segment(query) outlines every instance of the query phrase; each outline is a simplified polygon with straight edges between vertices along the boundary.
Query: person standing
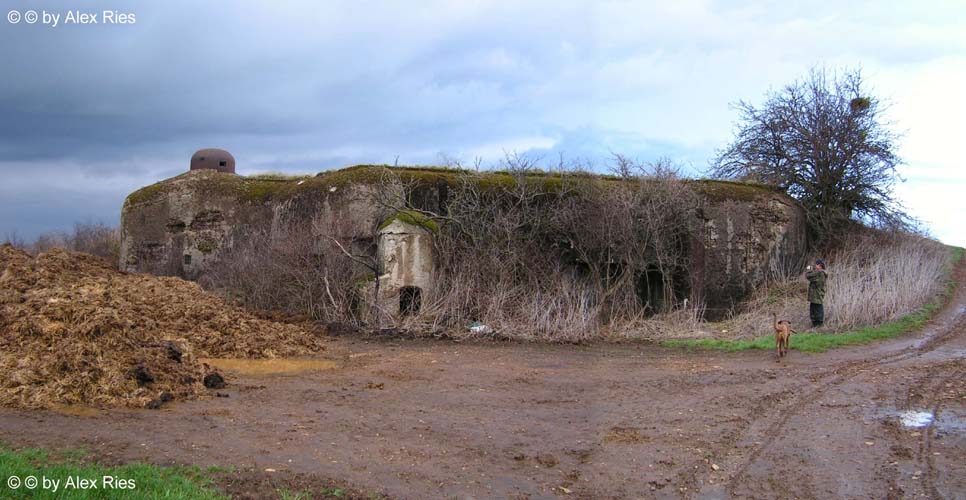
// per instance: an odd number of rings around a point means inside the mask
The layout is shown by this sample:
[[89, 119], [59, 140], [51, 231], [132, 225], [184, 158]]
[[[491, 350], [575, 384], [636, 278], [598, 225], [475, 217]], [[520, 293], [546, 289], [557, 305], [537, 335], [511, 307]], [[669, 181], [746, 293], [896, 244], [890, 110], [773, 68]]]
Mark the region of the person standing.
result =
[[813, 328], [817, 328], [822, 326], [824, 322], [824, 300], [826, 289], [826, 285], [827, 275], [825, 271], [826, 263], [821, 259], [816, 259], [814, 267], [808, 265], [805, 276], [809, 283], [808, 292], [808, 299], [810, 307], [809, 312]]

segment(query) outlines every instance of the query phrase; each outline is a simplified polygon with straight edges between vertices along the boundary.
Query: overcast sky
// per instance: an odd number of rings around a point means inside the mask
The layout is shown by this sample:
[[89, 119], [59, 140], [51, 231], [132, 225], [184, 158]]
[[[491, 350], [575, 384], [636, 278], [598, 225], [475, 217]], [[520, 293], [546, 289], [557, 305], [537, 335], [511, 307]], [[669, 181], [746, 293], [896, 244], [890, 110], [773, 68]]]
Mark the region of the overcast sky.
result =
[[[496, 161], [504, 151], [602, 162], [613, 150], [645, 161], [670, 156], [696, 176], [733, 136], [736, 113], [729, 105], [740, 99], [760, 104], [765, 93], [802, 77], [812, 66], [860, 67], [875, 95], [891, 102], [889, 117], [903, 137], [899, 151], [905, 162], [896, 195], [945, 242], [966, 246], [966, 175], [960, 149], [966, 135], [966, 6], [961, 2], [890, 2], [588, 1], [238, 2], [67, 2], [14, 0], [3, 2], [0, 40], [0, 239], [14, 231], [28, 240], [45, 231], [70, 228], [74, 221], [117, 223], [123, 198], [134, 189], [186, 171], [191, 153], [206, 146], [232, 151], [240, 174], [269, 171], [312, 172], [365, 163], [429, 164], [446, 157]], [[95, 14], [99, 24], [66, 24], [69, 10]], [[134, 24], [104, 24], [104, 9], [134, 16]], [[27, 10], [38, 13], [37, 22], [28, 23]], [[9, 10], [22, 16], [14, 24]]]

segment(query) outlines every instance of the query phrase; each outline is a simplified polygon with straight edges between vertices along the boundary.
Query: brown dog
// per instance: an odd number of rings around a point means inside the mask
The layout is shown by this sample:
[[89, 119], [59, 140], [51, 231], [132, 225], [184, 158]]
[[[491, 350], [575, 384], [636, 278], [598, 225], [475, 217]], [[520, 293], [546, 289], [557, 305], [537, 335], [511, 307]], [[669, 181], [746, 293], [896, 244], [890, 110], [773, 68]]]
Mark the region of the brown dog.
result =
[[780, 362], [780, 359], [787, 353], [790, 337], [792, 333], [798, 333], [791, 328], [791, 323], [787, 320], [778, 321], [776, 313], [773, 313], [773, 317], [774, 325], [777, 356], [776, 362]]

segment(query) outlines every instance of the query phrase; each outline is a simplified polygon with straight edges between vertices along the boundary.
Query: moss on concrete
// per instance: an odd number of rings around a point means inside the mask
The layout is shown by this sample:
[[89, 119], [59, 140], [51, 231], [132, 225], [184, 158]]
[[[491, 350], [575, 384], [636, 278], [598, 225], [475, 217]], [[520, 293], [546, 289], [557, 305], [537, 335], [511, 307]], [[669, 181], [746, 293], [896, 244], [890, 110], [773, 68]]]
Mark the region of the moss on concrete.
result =
[[157, 199], [162, 195], [167, 193], [168, 184], [164, 181], [144, 187], [132, 193], [124, 200], [124, 207], [138, 205], [147, 202], [153, 201]]
[[437, 222], [431, 218], [419, 212], [410, 210], [403, 210], [395, 213], [380, 224], [378, 228], [381, 230], [387, 227], [393, 222], [397, 220], [412, 225], [424, 228], [432, 232], [438, 231], [439, 227]]
[[756, 183], [748, 183], [732, 181], [704, 179], [688, 181], [704, 198], [713, 201], [723, 201], [727, 200], [742, 201], [754, 201], [760, 199], [761, 197], [781, 192], [777, 187]]
[[[391, 174], [406, 183], [429, 187], [444, 184], [455, 188], [462, 182], [460, 174], [473, 174], [472, 178], [482, 190], [496, 192], [510, 190], [516, 186], [521, 176], [505, 171], [489, 171], [481, 172], [430, 166], [403, 167], [384, 165], [358, 165], [337, 170], [322, 172], [312, 177], [277, 174], [261, 174], [248, 177], [211, 171], [191, 172], [137, 190], [125, 199], [125, 206], [154, 201], [168, 192], [177, 182], [186, 181], [200, 184], [201, 190], [240, 199], [245, 202], [258, 203], [289, 198], [305, 192], [334, 191], [355, 184], [380, 184]], [[771, 186], [730, 181], [700, 179], [687, 181], [706, 199], [713, 201], [755, 201], [763, 196], [781, 192], [776, 188]], [[522, 178], [531, 187], [546, 193], [557, 193], [564, 189], [570, 180], [595, 179], [619, 184], [622, 180], [617, 176], [586, 173], [560, 173], [535, 170], [526, 173]], [[199, 177], [186, 179], [189, 174]]]
[[266, 173], [261, 173], [245, 176], [246, 179], [253, 180], [284, 181], [292, 181], [305, 180], [311, 178], [313, 175], [301, 174], [289, 174], [281, 172], [264, 172]]
[[196, 248], [203, 254], [209, 254], [214, 251], [218, 249], [219, 247], [218, 243], [214, 241], [202, 241], [197, 244]]
[[308, 182], [308, 178], [297, 177], [285, 178], [278, 178], [258, 176], [246, 177], [229, 174], [216, 174], [211, 176], [195, 180], [201, 184], [201, 191], [230, 197], [234, 197], [246, 202], [262, 203], [271, 200], [284, 199], [293, 195], [300, 183]]

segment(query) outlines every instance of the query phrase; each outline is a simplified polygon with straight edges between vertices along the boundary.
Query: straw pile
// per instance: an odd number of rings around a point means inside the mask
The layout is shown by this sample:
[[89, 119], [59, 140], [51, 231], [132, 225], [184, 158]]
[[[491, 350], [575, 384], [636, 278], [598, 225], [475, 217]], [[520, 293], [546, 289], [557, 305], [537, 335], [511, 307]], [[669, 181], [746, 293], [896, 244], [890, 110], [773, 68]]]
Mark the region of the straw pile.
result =
[[0, 405], [27, 408], [47, 408], [74, 404], [98, 407], [133, 407], [154, 406], [171, 399], [192, 399], [205, 393], [204, 379], [212, 370], [198, 361], [199, 357], [267, 358], [305, 354], [324, 350], [324, 339], [297, 326], [262, 320], [203, 291], [197, 284], [176, 278], [121, 273], [94, 256], [56, 249], [35, 258], [7, 244], [0, 247]]

